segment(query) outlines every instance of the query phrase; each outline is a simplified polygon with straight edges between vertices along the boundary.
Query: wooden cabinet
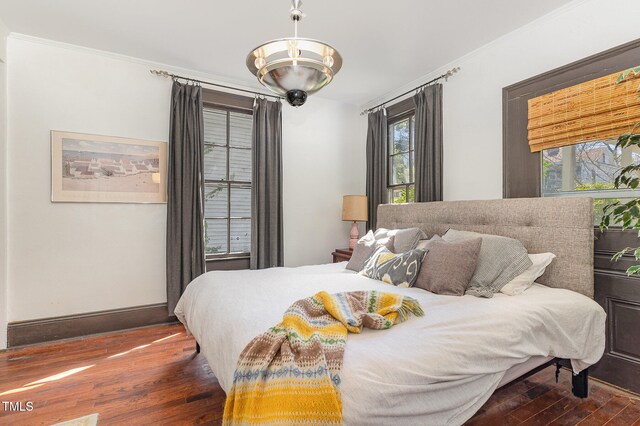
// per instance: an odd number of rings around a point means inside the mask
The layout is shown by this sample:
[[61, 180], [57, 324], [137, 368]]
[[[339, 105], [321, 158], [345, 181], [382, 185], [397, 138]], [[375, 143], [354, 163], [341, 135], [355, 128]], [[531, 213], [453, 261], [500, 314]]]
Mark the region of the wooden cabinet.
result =
[[336, 263], [350, 260], [350, 259], [352, 255], [353, 251], [347, 248], [343, 249], [336, 249], [332, 254], [333, 259], [333, 263]]

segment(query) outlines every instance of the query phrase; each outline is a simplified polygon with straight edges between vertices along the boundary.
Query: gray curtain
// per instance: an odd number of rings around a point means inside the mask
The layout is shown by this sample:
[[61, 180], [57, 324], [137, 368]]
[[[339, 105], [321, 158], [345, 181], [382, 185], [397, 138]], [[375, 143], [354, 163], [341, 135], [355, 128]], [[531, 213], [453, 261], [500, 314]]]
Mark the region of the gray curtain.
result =
[[256, 99], [253, 110], [252, 154], [252, 217], [251, 252], [250, 269], [260, 269], [272, 267], [283, 266], [283, 211], [282, 188], [282, 117], [281, 110], [282, 106], [280, 102], [272, 102], [265, 99]]
[[366, 148], [366, 194], [368, 198], [368, 216], [367, 229], [374, 229], [377, 222], [377, 205], [388, 203], [387, 176], [387, 156], [386, 152], [387, 136], [388, 129], [386, 112], [383, 108], [379, 110], [368, 114], [368, 124]]
[[426, 87], [418, 92], [413, 98], [416, 107], [415, 112], [415, 136], [414, 141], [415, 151], [415, 202], [439, 201], [443, 200], [442, 180], [442, 84], [435, 84]]
[[166, 260], [167, 298], [169, 314], [173, 315], [174, 308], [187, 285], [195, 278], [205, 272], [204, 225], [204, 210], [203, 159], [204, 139], [202, 97], [201, 87], [193, 84], [184, 84], [174, 81], [171, 94], [170, 131], [168, 150], [167, 213]]

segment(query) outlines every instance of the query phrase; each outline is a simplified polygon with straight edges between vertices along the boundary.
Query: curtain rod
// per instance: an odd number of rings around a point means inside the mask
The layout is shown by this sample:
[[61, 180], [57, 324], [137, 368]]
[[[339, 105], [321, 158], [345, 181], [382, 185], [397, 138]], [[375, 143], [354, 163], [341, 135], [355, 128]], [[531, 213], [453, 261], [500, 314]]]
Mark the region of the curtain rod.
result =
[[283, 97], [276, 95], [272, 94], [268, 94], [254, 91], [231, 86], [224, 85], [196, 79], [178, 75], [170, 73], [166, 71], [162, 70], [150, 70], [150, 73], [156, 75], [166, 78], [180, 79], [192, 82], [204, 84], [243, 92], [261, 96], [270, 97], [278, 99], [283, 99]]
[[386, 101], [373, 107], [363, 110], [359, 115], [364, 115], [369, 113], [374, 110], [410, 93], [413, 91], [417, 90], [437, 81], [443, 79], [448, 80], [448, 78], [452, 76], [460, 70], [460, 67], [454, 67], [443, 74], [433, 79], [414, 88], [409, 90]]

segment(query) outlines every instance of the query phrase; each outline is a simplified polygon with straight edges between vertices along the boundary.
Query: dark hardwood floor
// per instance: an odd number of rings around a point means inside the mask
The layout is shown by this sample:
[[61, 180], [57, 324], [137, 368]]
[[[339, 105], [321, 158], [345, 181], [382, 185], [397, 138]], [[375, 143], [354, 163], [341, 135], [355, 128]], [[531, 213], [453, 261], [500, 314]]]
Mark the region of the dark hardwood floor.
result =
[[[202, 355], [195, 355], [195, 341], [186, 335], [183, 326], [176, 324], [119, 332], [0, 352], [0, 425], [47, 425], [99, 412], [98, 424], [160, 425], [220, 424], [225, 396]], [[548, 368], [528, 378], [498, 390], [468, 424], [479, 425], [640, 425], [640, 398], [594, 381], [590, 385], [590, 397], [584, 401], [571, 395], [569, 371], [562, 371], [560, 383], [556, 384], [553, 376], [554, 368]], [[6, 411], [3, 402], [33, 402], [33, 410], [29, 412]]]

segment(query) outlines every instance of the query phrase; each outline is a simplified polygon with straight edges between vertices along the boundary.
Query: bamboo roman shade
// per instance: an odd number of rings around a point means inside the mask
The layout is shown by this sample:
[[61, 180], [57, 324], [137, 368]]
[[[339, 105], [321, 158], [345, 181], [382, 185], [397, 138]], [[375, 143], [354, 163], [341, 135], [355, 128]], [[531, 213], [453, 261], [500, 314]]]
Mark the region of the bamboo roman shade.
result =
[[640, 76], [629, 75], [628, 79], [616, 84], [621, 71], [528, 100], [528, 139], [531, 152], [538, 152], [544, 149], [559, 147], [590, 141], [616, 138], [622, 134], [630, 131], [635, 123], [640, 120], [640, 102], [638, 98], [638, 87]]

